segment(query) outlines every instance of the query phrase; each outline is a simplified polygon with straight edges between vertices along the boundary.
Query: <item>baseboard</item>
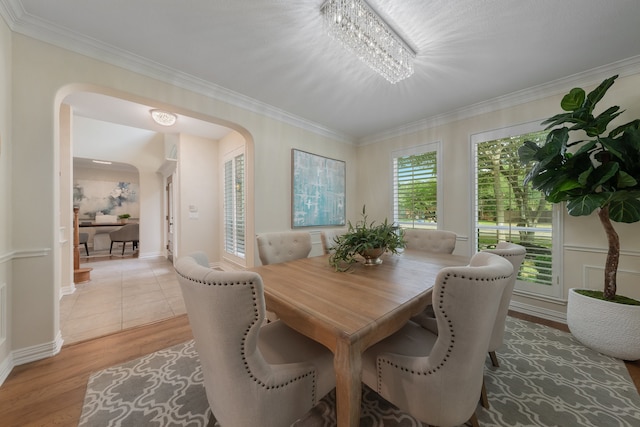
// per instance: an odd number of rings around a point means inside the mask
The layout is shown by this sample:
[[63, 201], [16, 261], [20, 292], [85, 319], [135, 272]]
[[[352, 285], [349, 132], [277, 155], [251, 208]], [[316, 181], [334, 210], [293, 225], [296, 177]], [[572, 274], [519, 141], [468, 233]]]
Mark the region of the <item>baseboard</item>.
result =
[[59, 299], [66, 295], [70, 295], [74, 293], [76, 290], [75, 284], [73, 283], [72, 283], [67, 286], [61, 287], [60, 290]]
[[14, 367], [15, 367], [15, 364], [13, 360], [13, 357], [10, 353], [0, 364], [0, 386], [2, 385], [9, 375]]
[[517, 312], [537, 317], [548, 320], [565, 324], [567, 323], [566, 317], [566, 313], [559, 312], [557, 311], [539, 307], [529, 304], [524, 303], [517, 301], [512, 300], [510, 304], [510, 309]]
[[13, 366], [17, 366], [39, 360], [54, 356], [59, 353], [62, 347], [63, 341], [60, 331], [54, 341], [12, 351]]

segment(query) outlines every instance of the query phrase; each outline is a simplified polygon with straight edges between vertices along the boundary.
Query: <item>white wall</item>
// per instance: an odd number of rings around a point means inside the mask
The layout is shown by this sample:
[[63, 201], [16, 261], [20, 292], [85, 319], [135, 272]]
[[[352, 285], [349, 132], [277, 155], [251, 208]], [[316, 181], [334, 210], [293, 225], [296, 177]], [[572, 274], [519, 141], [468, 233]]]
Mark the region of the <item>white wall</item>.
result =
[[220, 162], [218, 156], [218, 141], [187, 135], [180, 135], [178, 154], [178, 184], [176, 194], [176, 236], [176, 258], [197, 251], [204, 251], [211, 262], [218, 261], [220, 257], [219, 249], [220, 245], [219, 226], [221, 205], [221, 195], [219, 191], [219, 174]]

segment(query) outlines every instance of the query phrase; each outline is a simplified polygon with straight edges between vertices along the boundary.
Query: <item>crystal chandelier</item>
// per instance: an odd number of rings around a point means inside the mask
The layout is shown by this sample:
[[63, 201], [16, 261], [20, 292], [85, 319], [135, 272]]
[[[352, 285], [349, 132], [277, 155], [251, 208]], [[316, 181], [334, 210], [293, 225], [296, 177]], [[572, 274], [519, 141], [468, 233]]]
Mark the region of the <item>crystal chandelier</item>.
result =
[[338, 40], [375, 71], [394, 84], [412, 75], [414, 71], [413, 64], [415, 53], [382, 19], [364, 0], [328, 0], [322, 5], [321, 10], [329, 35]]
[[153, 109], [149, 111], [153, 120], [158, 124], [165, 126], [171, 126], [175, 124], [177, 120], [177, 116], [173, 113], [157, 109]]

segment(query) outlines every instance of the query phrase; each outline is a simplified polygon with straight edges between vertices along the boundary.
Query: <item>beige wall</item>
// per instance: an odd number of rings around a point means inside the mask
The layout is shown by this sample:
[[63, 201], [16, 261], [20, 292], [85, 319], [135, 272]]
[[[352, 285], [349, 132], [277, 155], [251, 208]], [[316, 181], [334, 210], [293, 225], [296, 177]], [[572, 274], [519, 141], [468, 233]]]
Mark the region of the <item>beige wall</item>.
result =
[[[368, 212], [375, 217], [392, 216], [391, 205], [392, 196], [391, 177], [391, 151], [437, 141], [441, 142], [443, 162], [440, 168], [441, 180], [445, 185], [443, 197], [439, 202], [445, 214], [438, 223], [442, 228], [456, 232], [459, 237], [455, 253], [470, 255], [474, 252], [473, 244], [472, 203], [473, 172], [470, 135], [531, 122], [538, 122], [559, 112], [559, 103], [563, 93], [515, 106], [459, 120], [359, 147], [358, 151], [358, 190], [356, 199], [359, 206], [366, 204]], [[564, 261], [562, 278], [565, 298], [569, 287], [594, 287], [600, 290], [607, 245], [606, 236], [596, 216], [573, 218], [564, 211], [564, 245], [561, 251]], [[614, 224], [620, 235], [622, 252], [619, 277], [619, 291], [629, 296], [640, 299], [640, 223], [630, 224]], [[619, 104], [626, 112], [615, 121], [618, 125], [640, 116], [640, 74], [619, 78], [601, 103], [603, 108]], [[528, 309], [541, 315], [563, 320], [566, 310], [564, 301], [545, 301], [517, 296], [513, 298]]]
[[[364, 203], [374, 220], [391, 215], [390, 152], [395, 149], [441, 140], [443, 153], [442, 180], [448, 185], [442, 201], [445, 215], [440, 224], [462, 236], [457, 252], [470, 254], [472, 249], [464, 238], [471, 235], [470, 154], [470, 135], [480, 132], [544, 118], [556, 112], [560, 94], [507, 109], [502, 109], [359, 147], [215, 99], [199, 92], [187, 90], [16, 34], [11, 35], [4, 25], [0, 25], [0, 83], [5, 89], [0, 96], [0, 137], [3, 143], [0, 158], [0, 238], [0, 285], [6, 281], [12, 315], [7, 317], [7, 341], [0, 345], [0, 368], [12, 365], [11, 356], [19, 363], [55, 354], [59, 345], [58, 292], [60, 285], [59, 227], [62, 209], [59, 178], [60, 136], [58, 118], [61, 103], [70, 92], [82, 90], [96, 91], [137, 101], [152, 102], [159, 107], [169, 106], [173, 111], [216, 122], [235, 129], [247, 142], [251, 155], [248, 161], [250, 186], [255, 194], [248, 215], [252, 233], [290, 229], [291, 148], [347, 161], [347, 218], [355, 221]], [[567, 218], [565, 222], [565, 288], [582, 285], [586, 277], [591, 280], [591, 266], [602, 266], [605, 243], [596, 220]], [[629, 110], [623, 118], [640, 116], [639, 74], [619, 80], [609, 96]], [[620, 227], [625, 250], [622, 267], [637, 278], [640, 251], [639, 226], [635, 224]], [[215, 202], [202, 203], [201, 195], [192, 196], [187, 192], [177, 208], [183, 213], [193, 199], [200, 206], [215, 210]], [[140, 181], [162, 188], [160, 174], [143, 175]], [[527, 304], [561, 312], [564, 307], [526, 299]], [[147, 201], [158, 212], [163, 212], [161, 189], [156, 200]], [[153, 227], [159, 237], [162, 233], [161, 215]], [[206, 142], [193, 140], [194, 147], [207, 148]], [[207, 219], [207, 232], [218, 224]], [[191, 236], [196, 228], [181, 231]], [[253, 262], [254, 244], [248, 258]]]
[[[11, 302], [16, 314], [9, 325], [15, 337], [11, 350], [25, 350], [19, 361], [46, 356], [57, 351], [59, 324], [57, 291], [60, 287], [57, 262], [57, 232], [61, 208], [57, 170], [59, 166], [59, 138], [57, 121], [60, 105], [68, 94], [74, 91], [98, 91], [113, 96], [119, 96], [135, 101], [151, 101], [158, 106], [170, 106], [173, 111], [216, 122], [237, 130], [253, 146], [252, 176], [258, 177], [251, 184], [255, 193], [251, 215], [252, 232], [290, 229], [290, 149], [296, 148], [345, 160], [348, 168], [347, 199], [355, 192], [355, 148], [350, 145], [214, 99], [205, 95], [180, 88], [19, 35], [14, 35], [13, 49], [20, 52], [13, 65], [15, 95], [13, 105], [14, 144], [17, 148], [13, 154], [14, 171], [13, 180], [18, 183], [12, 205], [15, 218], [12, 225], [18, 247], [32, 249], [26, 256], [12, 261], [14, 295]], [[160, 213], [163, 209], [160, 191], [158, 201], [152, 202]], [[141, 167], [128, 159], [140, 170], [140, 185], [144, 185], [144, 175]], [[161, 235], [161, 223], [157, 222], [157, 236]], [[154, 172], [154, 180], [162, 181], [162, 177]], [[74, 154], [83, 156], [75, 150], [78, 143], [74, 140]]]
[[11, 78], [12, 74], [12, 44], [12, 34], [5, 24], [4, 20], [0, 19], [0, 383], [8, 374], [11, 368], [10, 353], [13, 348], [12, 343], [12, 330], [10, 322], [12, 314], [12, 284], [11, 263], [13, 247], [12, 238], [12, 211], [10, 202], [12, 190], [12, 108], [11, 104], [12, 94]]

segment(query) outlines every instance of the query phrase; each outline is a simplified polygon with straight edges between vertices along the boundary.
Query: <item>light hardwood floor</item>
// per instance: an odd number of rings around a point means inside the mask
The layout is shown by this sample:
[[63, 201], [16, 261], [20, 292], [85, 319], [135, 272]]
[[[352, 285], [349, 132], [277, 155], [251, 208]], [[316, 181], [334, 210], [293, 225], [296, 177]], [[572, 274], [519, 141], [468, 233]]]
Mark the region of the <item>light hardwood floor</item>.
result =
[[19, 366], [14, 369], [0, 389], [0, 424], [4, 427], [51, 426], [77, 426], [81, 413], [88, 378], [92, 373], [192, 339], [192, 334], [186, 315], [180, 315], [167, 320], [157, 322], [150, 325], [129, 329], [99, 338], [64, 346], [59, 354], [50, 358]]
[[[121, 331], [104, 337], [64, 346], [61, 352], [54, 357], [16, 367], [0, 389], [0, 424], [4, 427], [48, 426], [77, 426], [81, 413], [85, 391], [89, 376], [93, 372], [131, 360], [161, 349], [192, 339], [192, 334], [186, 315], [180, 315], [167, 320], [160, 321], [153, 324]], [[640, 389], [640, 364], [636, 362], [627, 364], [637, 385]], [[513, 313], [516, 317], [566, 329], [565, 325], [560, 325]]]

